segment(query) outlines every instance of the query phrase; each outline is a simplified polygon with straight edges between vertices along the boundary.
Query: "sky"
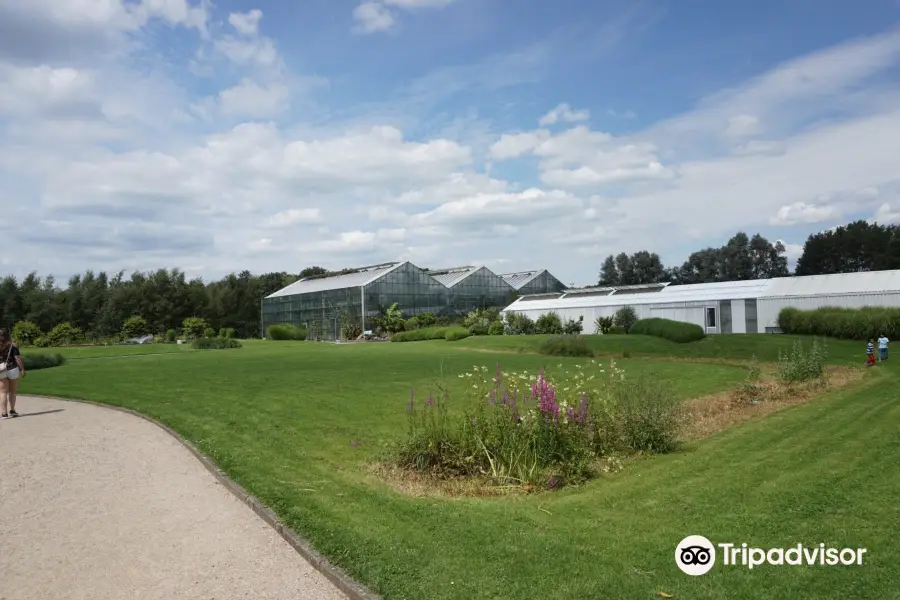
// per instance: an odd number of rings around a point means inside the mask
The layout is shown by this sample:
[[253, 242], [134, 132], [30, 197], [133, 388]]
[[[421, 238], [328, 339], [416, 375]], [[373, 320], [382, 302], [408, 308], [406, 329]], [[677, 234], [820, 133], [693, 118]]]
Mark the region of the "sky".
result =
[[406, 259], [426, 269], [481, 264], [499, 273], [545, 267], [569, 285], [593, 285], [606, 254], [646, 249], [659, 254], [666, 265], [680, 265], [692, 251], [725, 243], [737, 230], [783, 241], [794, 261], [808, 235], [858, 218], [887, 223], [900, 221], [900, 1], [714, 0], [370, 0], [0, 0], [0, 198], [4, 220], [0, 273], [54, 275], [59, 281], [81, 272], [176, 268], [208, 280], [233, 272], [298, 271], [313, 264], [336, 269]]

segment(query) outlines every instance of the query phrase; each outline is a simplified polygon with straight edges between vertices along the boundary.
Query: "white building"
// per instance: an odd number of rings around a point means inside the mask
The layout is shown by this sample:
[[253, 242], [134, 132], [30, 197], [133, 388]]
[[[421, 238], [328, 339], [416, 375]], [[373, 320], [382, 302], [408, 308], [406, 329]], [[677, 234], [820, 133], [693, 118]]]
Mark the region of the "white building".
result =
[[777, 278], [773, 279], [673, 286], [668, 284], [651, 284], [640, 286], [603, 287], [572, 289], [560, 294], [544, 294], [520, 297], [503, 311], [524, 314], [533, 319], [550, 312], [555, 312], [563, 319], [583, 319], [584, 333], [597, 333], [595, 322], [598, 317], [611, 317], [623, 306], [633, 306], [639, 318], [662, 318], [698, 324], [709, 333], [779, 333], [777, 322], [779, 312], [786, 307], [805, 309], [828, 307], [860, 308], [866, 306], [900, 307], [900, 270], [887, 271]]

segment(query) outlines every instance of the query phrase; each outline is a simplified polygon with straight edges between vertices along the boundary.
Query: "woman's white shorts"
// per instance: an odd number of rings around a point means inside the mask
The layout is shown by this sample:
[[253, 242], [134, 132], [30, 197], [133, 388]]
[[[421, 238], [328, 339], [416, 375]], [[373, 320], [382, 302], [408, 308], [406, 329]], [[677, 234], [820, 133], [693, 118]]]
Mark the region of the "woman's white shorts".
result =
[[19, 368], [17, 366], [16, 368], [0, 371], [0, 380], [8, 379], [12, 380], [16, 380], [19, 378], [20, 372]]

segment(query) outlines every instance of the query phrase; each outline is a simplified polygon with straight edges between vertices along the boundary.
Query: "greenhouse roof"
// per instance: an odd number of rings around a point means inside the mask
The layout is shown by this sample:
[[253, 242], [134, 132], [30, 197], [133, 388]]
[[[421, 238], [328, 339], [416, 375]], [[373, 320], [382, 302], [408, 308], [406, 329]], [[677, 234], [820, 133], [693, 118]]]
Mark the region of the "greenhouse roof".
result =
[[498, 275], [503, 279], [511, 286], [515, 289], [518, 290], [525, 286], [546, 271], [544, 268], [536, 270], [504, 274]]
[[404, 263], [396, 262], [359, 268], [353, 273], [307, 278], [302, 279], [268, 296], [270, 298], [349, 288], [365, 286], [399, 267]]
[[481, 268], [477, 266], [463, 266], [454, 268], [430, 270], [426, 273], [441, 283], [446, 287], [450, 288]]

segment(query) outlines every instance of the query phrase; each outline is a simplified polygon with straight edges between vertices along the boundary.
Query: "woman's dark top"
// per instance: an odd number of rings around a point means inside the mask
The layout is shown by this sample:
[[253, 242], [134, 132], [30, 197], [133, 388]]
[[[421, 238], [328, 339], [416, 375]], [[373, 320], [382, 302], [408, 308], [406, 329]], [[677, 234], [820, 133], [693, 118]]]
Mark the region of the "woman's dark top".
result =
[[14, 344], [0, 351], [0, 362], [5, 362], [8, 370], [11, 370], [19, 367], [15, 357], [20, 356], [19, 349]]

